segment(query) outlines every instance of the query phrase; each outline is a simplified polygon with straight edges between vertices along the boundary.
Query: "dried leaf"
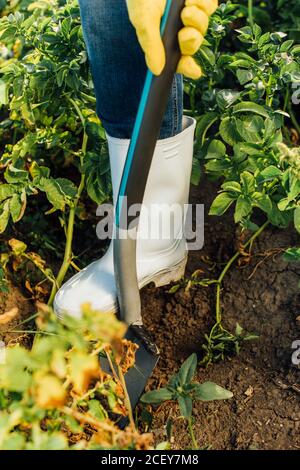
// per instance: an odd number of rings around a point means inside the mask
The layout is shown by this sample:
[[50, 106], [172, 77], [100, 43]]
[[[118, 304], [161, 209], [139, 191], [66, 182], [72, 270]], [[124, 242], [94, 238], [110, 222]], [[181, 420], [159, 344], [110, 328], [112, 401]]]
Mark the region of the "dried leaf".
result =
[[73, 385], [73, 389], [76, 393], [80, 395], [87, 391], [90, 384], [91, 380], [95, 378], [99, 378], [99, 374], [100, 370], [99, 364], [97, 356], [88, 355], [83, 352], [72, 351], [69, 356], [69, 376], [71, 381]]
[[67, 394], [60, 380], [56, 377], [52, 375], [48, 374], [41, 377], [37, 377], [37, 383], [32, 393], [35, 397], [36, 403], [39, 407], [46, 409], [51, 409], [59, 407], [64, 405], [66, 400]]
[[122, 373], [126, 374], [128, 370], [134, 366], [135, 362], [135, 356], [136, 352], [139, 347], [137, 344], [125, 339], [120, 340], [122, 341], [115, 341], [112, 347], [114, 358], [115, 363], [120, 366]]
[[19, 240], [13, 238], [8, 241], [8, 243], [10, 246], [13, 252], [16, 256], [18, 256], [22, 254], [26, 251], [27, 247], [27, 245], [23, 242]]

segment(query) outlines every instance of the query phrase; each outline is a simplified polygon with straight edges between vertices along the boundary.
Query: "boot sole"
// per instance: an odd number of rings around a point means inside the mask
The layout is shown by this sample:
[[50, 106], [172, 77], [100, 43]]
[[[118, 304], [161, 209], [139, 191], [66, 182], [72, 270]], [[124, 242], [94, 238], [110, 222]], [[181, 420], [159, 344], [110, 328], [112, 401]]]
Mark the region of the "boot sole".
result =
[[[139, 289], [141, 289], [149, 284], [154, 283], [155, 287], [157, 288], [168, 285], [173, 282], [177, 282], [184, 276], [187, 262], [187, 254], [181, 261], [174, 265], [142, 279], [139, 283]], [[104, 313], [112, 313], [116, 314], [119, 310], [117, 301], [113, 306], [109, 306], [100, 310]], [[63, 319], [64, 314], [54, 303], [54, 310], [58, 318], [59, 319]]]
[[[155, 287], [157, 288], [169, 285], [170, 283], [180, 281], [184, 276], [188, 258], [186, 254], [185, 258], [175, 265], [170, 268], [167, 268], [155, 274], [145, 278], [139, 283], [139, 290], [150, 284], [154, 283]], [[116, 304], [111, 308], [104, 311], [107, 313], [117, 313], [119, 310], [118, 304]]]
[[146, 278], [138, 285], [140, 289], [153, 282], [157, 288], [160, 287], [165, 286], [171, 283], [180, 280], [184, 276], [187, 262], [187, 255], [185, 258], [177, 264], [170, 268], [168, 268]]

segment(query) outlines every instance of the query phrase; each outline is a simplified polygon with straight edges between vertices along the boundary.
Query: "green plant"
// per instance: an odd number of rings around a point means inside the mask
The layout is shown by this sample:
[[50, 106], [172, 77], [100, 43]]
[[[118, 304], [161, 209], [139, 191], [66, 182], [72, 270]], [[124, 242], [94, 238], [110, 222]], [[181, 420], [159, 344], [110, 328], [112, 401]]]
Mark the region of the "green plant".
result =
[[288, 249], [287, 249], [284, 255], [284, 257], [285, 261], [292, 262], [299, 262], [300, 260], [300, 248], [290, 248]]
[[[298, 171], [299, 161], [299, 147], [292, 147], [291, 126], [299, 139], [300, 133], [296, 109], [291, 100], [293, 85], [299, 82], [300, 72], [299, 45], [287, 36], [286, 30], [265, 32], [254, 20], [260, 18], [262, 26], [271, 21], [268, 14], [273, 5], [247, 1], [235, 3], [223, 3], [212, 18], [207, 38], [199, 53], [199, 59], [206, 78], [195, 83], [187, 81], [185, 89], [190, 99], [190, 109], [186, 110], [197, 119], [194, 171], [193, 182], [197, 184], [201, 176], [200, 165], [204, 165], [206, 175], [221, 186], [210, 210], [210, 216], [222, 216], [229, 208], [233, 213], [235, 222], [241, 229], [243, 237], [249, 232], [248, 240], [228, 261], [217, 279], [197, 279], [198, 285], [216, 284], [215, 324], [206, 338], [204, 364], [222, 358], [224, 354], [239, 349], [242, 341], [256, 337], [255, 335], [246, 335], [237, 327], [238, 334], [228, 332], [223, 325], [221, 310], [221, 295], [223, 279], [230, 268], [238, 259], [247, 247], [251, 248], [255, 240], [269, 224], [283, 229], [294, 223], [295, 229], [299, 231], [300, 180]], [[191, 285], [196, 285], [192, 278]]]
[[[54, 297], [73, 261], [73, 240], [75, 220], [80, 219], [83, 209], [82, 197], [85, 191], [92, 200], [98, 204], [109, 196], [110, 190], [108, 157], [104, 132], [95, 112], [95, 102], [81, 29], [78, 5], [76, 1], [62, 2], [51, 1], [43, 5], [30, 4], [30, 16], [17, 12], [1, 19], [0, 26], [0, 41], [12, 52], [13, 57], [2, 60], [0, 72], [2, 77], [0, 84], [0, 103], [9, 113], [5, 120], [9, 125], [14, 137], [12, 141], [6, 143], [1, 158], [1, 177], [3, 181], [0, 188], [0, 233], [8, 229], [11, 223], [16, 224], [22, 219], [29, 203], [29, 198], [40, 198], [44, 194], [50, 204], [46, 216], [56, 213], [65, 235], [65, 247], [62, 263], [53, 286], [49, 301], [50, 306]], [[74, 175], [72, 179], [64, 178], [65, 168], [69, 168]]]
[[207, 382], [202, 384], [193, 381], [196, 372], [197, 364], [197, 358], [196, 354], [192, 354], [183, 364], [177, 374], [170, 379], [166, 387], [156, 390], [150, 391], [144, 394], [141, 399], [142, 402], [148, 404], [159, 404], [170, 400], [179, 402], [178, 403], [180, 411], [182, 417], [187, 420], [189, 430], [194, 450], [199, 448], [193, 430], [193, 423], [192, 419], [193, 403], [198, 400], [203, 401], [207, 401], [222, 400], [231, 398], [233, 394], [227, 390], [211, 382]]
[[[83, 315], [81, 320], [65, 317], [63, 322], [58, 322], [51, 310], [44, 305], [39, 304], [39, 313], [35, 315], [38, 329], [32, 349], [28, 350], [20, 346], [7, 347], [5, 363], [0, 365], [0, 450], [44, 450], [81, 449], [134, 449], [149, 448], [151, 444], [151, 436], [138, 434], [132, 420], [124, 431], [120, 430], [113, 419], [113, 413], [130, 417], [131, 410], [127, 408], [126, 395], [122, 378], [129, 368], [134, 366], [135, 348], [131, 343], [122, 340], [126, 327], [111, 314], [105, 315], [91, 310], [87, 305], [83, 307]], [[112, 377], [101, 370], [98, 356], [105, 353], [118, 364], [118, 375]]]

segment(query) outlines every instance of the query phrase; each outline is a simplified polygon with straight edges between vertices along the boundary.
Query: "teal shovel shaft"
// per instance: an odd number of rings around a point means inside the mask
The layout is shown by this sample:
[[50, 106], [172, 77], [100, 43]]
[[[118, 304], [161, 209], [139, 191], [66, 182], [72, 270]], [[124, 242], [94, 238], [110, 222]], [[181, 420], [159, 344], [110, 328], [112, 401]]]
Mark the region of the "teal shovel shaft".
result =
[[130, 325], [135, 324], [142, 325], [140, 296], [137, 276], [136, 257], [136, 240], [139, 218], [130, 214], [130, 208], [142, 204], [149, 172], [156, 144], [159, 137], [161, 127], [174, 77], [181, 55], [178, 40], [178, 33], [182, 27], [181, 13], [186, 0], [167, 0], [166, 8], [161, 25], [161, 33], [166, 53], [166, 64], [160, 76], [155, 76], [148, 70], [125, 165], [116, 206], [116, 235], [114, 239], [114, 267], [120, 311], [120, 318]]

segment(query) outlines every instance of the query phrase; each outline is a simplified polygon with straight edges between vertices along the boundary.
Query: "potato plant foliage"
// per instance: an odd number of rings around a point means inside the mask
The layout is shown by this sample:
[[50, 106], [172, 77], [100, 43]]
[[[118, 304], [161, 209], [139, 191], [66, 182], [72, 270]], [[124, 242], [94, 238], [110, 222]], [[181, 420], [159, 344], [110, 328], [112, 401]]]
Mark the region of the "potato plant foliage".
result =
[[[134, 364], [134, 346], [122, 340], [125, 326], [110, 315], [104, 316], [85, 305], [81, 322], [67, 317], [63, 323], [58, 323], [51, 312], [54, 296], [67, 275], [78, 270], [92, 259], [86, 247], [78, 246], [77, 233], [85, 233], [85, 222], [92, 227], [96, 205], [110, 198], [111, 186], [105, 132], [96, 113], [96, 102], [83, 37], [77, 0], [0, 0], [0, 295], [6, 295], [13, 280], [26, 288], [39, 303], [36, 318], [38, 333], [30, 350], [18, 345], [7, 347], [5, 364], [0, 365], [0, 449], [148, 449], [153, 445], [150, 435], [137, 433], [132, 419], [129, 427], [123, 432], [116, 425], [116, 415], [132, 415], [120, 377]], [[300, 120], [300, 21], [299, 0], [234, 0], [222, 3], [211, 19], [208, 34], [197, 56], [204, 75], [198, 82], [185, 80], [185, 112], [197, 120], [192, 184], [199, 184], [203, 175], [217, 183], [218, 191], [210, 209], [211, 216], [220, 216], [232, 209], [235, 223], [249, 236], [244, 248], [249, 246], [269, 223], [283, 230], [292, 225], [300, 234]], [[188, 419], [190, 433], [194, 444], [191, 415], [194, 399], [215, 399], [220, 391], [214, 383], [198, 385], [191, 382], [196, 368], [197, 359], [193, 355], [167, 386], [144, 396], [144, 403], [160, 403], [167, 399], [178, 401], [182, 416]], [[238, 352], [242, 341], [254, 338], [245, 334], [238, 324], [235, 333], [230, 333], [222, 327], [220, 301], [221, 285], [229, 264], [217, 280], [192, 280], [195, 286], [217, 285], [216, 323], [207, 339], [205, 363], [213, 362], [232, 349]], [[108, 351], [118, 364], [118, 377], [111, 378], [99, 368], [98, 355]], [[288, 262], [300, 262], [300, 247], [296, 246], [288, 249], [284, 256]], [[182, 380], [183, 371], [188, 371], [189, 380]], [[222, 398], [230, 398], [230, 393], [222, 390]], [[238, 252], [229, 263], [237, 260]]]
[[105, 315], [91, 310], [88, 305], [83, 308], [83, 317], [80, 321], [66, 317], [63, 322], [58, 322], [51, 310], [41, 304], [37, 321], [39, 333], [30, 351], [21, 346], [9, 347], [6, 351], [5, 364], [0, 365], [0, 450], [14, 450], [114, 449], [146, 449], [151, 447], [152, 439], [150, 434], [140, 435], [134, 428], [128, 427], [125, 431], [121, 431], [112, 420], [113, 413], [119, 416], [127, 416], [124, 393], [121, 383], [100, 369], [98, 356], [106, 350], [118, 365], [119, 373], [124, 375], [134, 363], [134, 345], [122, 339], [126, 327], [111, 314]]

